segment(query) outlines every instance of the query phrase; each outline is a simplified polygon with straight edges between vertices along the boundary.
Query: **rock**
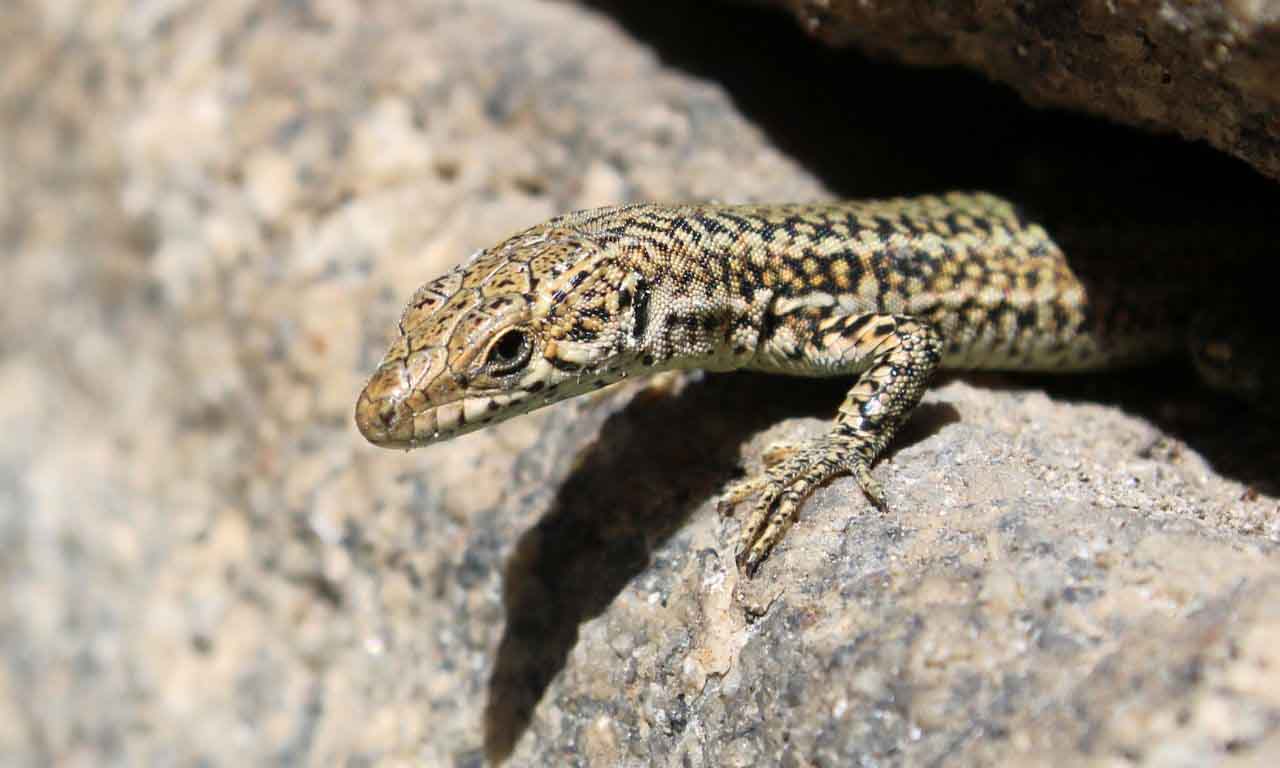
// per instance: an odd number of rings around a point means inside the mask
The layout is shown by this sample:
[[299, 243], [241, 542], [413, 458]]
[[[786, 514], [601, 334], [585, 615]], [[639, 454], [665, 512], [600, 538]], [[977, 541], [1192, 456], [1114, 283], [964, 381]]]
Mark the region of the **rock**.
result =
[[1027, 3], [1023, 2], [952, 3], [849, 0], [772, 0], [795, 14], [809, 33], [833, 45], [850, 45], [919, 66], [965, 66], [1012, 87], [1032, 104], [1080, 110], [1151, 130], [1176, 132], [1184, 137], [1202, 140], [1245, 161], [1271, 178], [1280, 178], [1280, 91], [1275, 84], [1280, 72], [1280, 1], [1264, 0], [1257, 2], [1160, 2]]
[[[851, 115], [836, 101], [809, 98], [822, 60], [775, 15], [702, 8], [675, 23], [660, 11], [494, 0], [413, 4], [67, 2], [20, 2], [0, 19], [0, 239], [8, 279], [0, 330], [0, 747], [5, 764], [483, 764], [704, 765], [977, 762], [1013, 765], [1144, 759], [1156, 764], [1202, 763], [1229, 755], [1266, 762], [1277, 754], [1280, 540], [1274, 431], [1234, 405], [1207, 397], [1181, 368], [1067, 380], [989, 376], [941, 381], [875, 473], [888, 489], [890, 513], [874, 512], [847, 479], [821, 490], [754, 581], [731, 567], [737, 521], [715, 515], [713, 496], [776, 439], [817, 433], [841, 398], [840, 383], [699, 374], [627, 384], [410, 455], [372, 449], [355, 432], [350, 409], [412, 289], [475, 249], [559, 211], [621, 199], [792, 200], [990, 184], [1075, 209], [1082, 187], [1125, 214], [1150, 207], [1165, 227], [1193, 188], [1271, 204], [1254, 179], [1205, 152], [1070, 121], [1062, 132], [991, 88], [845, 61], [826, 76], [905, 101]], [[968, 129], [932, 139], [920, 105], [948, 99], [1002, 107]], [[765, 40], [784, 56], [764, 59], [740, 40]], [[711, 38], [688, 49], [685, 23]]]

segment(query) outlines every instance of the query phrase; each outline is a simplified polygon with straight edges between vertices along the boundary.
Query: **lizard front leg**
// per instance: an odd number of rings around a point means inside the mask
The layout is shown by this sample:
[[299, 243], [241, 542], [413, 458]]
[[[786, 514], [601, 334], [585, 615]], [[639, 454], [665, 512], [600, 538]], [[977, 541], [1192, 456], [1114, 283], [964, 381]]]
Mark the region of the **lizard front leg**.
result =
[[721, 510], [726, 510], [755, 495], [758, 499], [742, 527], [736, 555], [738, 566], [751, 576], [796, 519], [800, 506], [813, 490], [839, 474], [852, 474], [875, 507], [885, 509], [884, 493], [870, 474], [870, 467], [885, 448], [894, 433], [918, 403], [940, 361], [941, 337], [933, 327], [909, 316], [868, 314], [858, 315], [841, 314], [813, 323], [798, 372], [826, 375], [862, 372], [842, 403], [831, 432], [822, 437], [771, 451], [770, 464], [761, 474], [731, 485], [720, 500]]

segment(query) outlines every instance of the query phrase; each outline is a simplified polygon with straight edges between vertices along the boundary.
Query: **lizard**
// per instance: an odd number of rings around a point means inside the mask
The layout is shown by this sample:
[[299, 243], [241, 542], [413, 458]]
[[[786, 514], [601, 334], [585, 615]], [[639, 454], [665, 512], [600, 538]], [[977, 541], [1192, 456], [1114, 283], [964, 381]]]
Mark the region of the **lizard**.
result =
[[1145, 267], [1110, 283], [1094, 278], [1089, 267], [1121, 261], [1117, 255], [1070, 258], [1050, 232], [1006, 199], [979, 191], [903, 198], [806, 204], [746, 205], [636, 203], [568, 213], [513, 235], [416, 290], [402, 314], [395, 340], [358, 398], [354, 419], [364, 438], [379, 446], [406, 449], [436, 443], [631, 377], [676, 369], [751, 370], [810, 377], [852, 376], [853, 382], [826, 435], [766, 450], [762, 471], [730, 484], [718, 501], [722, 513], [755, 499], [741, 526], [735, 560], [750, 577], [785, 534], [811, 492], [838, 475], [852, 475], [869, 501], [883, 512], [886, 496], [870, 469], [922, 397], [936, 370], [1088, 371], [1149, 362], [1191, 346], [1195, 363], [1210, 383], [1258, 399], [1280, 379], [1274, 364], [1243, 367], [1236, 337], [1224, 337], [1198, 312], [1206, 282], [1164, 280], [1161, 270]]

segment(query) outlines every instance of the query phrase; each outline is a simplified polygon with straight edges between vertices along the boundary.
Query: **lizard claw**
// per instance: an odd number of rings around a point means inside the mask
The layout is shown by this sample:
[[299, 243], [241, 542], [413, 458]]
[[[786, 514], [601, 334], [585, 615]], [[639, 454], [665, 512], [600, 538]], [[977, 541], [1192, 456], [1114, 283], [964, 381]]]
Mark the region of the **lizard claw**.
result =
[[797, 446], [792, 446], [787, 455], [766, 468], [759, 474], [730, 486], [717, 504], [722, 514], [728, 514], [733, 506], [752, 496], [758, 496], [751, 513], [742, 526], [735, 559], [740, 569], [749, 576], [753, 575], [798, 517], [800, 506], [813, 490], [836, 475], [849, 473], [853, 475], [870, 501], [882, 511], [885, 507], [883, 490], [871, 475], [868, 461], [856, 450], [846, 443], [827, 437]]

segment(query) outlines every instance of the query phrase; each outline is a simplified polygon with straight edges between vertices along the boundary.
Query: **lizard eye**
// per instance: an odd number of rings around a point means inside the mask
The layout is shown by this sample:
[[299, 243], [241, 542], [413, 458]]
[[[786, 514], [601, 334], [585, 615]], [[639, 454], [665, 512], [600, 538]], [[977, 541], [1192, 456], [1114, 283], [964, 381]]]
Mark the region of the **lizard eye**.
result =
[[502, 334], [490, 347], [487, 357], [487, 363], [492, 373], [500, 375], [510, 373], [524, 366], [530, 359], [532, 348], [528, 335], [520, 330], [511, 330]]

